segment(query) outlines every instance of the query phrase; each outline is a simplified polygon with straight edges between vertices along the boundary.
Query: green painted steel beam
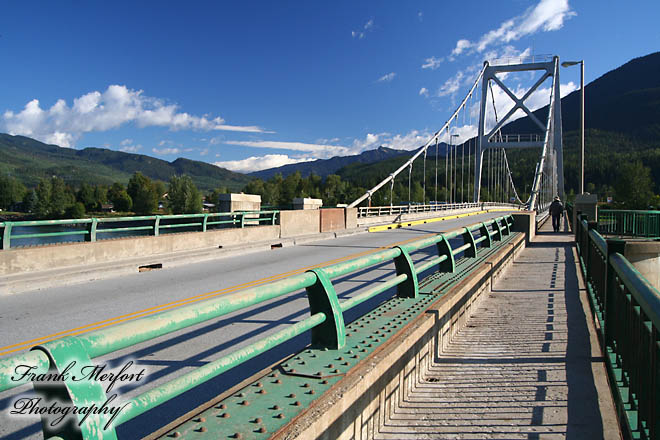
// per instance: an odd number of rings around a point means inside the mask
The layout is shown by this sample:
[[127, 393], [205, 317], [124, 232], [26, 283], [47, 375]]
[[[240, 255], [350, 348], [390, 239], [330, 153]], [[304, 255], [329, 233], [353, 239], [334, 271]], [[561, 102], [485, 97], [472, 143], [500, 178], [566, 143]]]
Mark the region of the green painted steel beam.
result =
[[128, 401], [127, 405], [117, 418], [116, 426], [121, 424], [181, 394], [254, 357], [303, 333], [324, 322], [326, 318], [325, 314], [320, 313], [311, 316], [301, 321], [249, 345], [235, 351], [228, 355], [207, 364], [164, 384], [143, 393]]

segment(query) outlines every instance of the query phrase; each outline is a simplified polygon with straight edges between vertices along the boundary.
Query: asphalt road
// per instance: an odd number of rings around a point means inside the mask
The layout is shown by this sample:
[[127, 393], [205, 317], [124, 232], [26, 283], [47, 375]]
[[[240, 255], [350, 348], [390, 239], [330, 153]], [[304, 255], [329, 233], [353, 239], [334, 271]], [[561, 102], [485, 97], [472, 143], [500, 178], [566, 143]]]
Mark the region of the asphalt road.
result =
[[[79, 332], [110, 323], [115, 318], [183, 299], [204, 295], [240, 294], [241, 286], [247, 283], [263, 282], [306, 270], [334, 260], [360, 255], [405, 241], [475, 223], [505, 214], [497, 212], [382, 232], [360, 234], [256, 253], [157, 270], [70, 286], [0, 296], [0, 358], [24, 351], [32, 345], [71, 333], [72, 328]], [[145, 378], [139, 382], [124, 383], [114, 390], [123, 398], [129, 398], [157, 385], [161, 384], [264, 336], [279, 330], [308, 316], [308, 302], [304, 291], [299, 291], [263, 304], [209, 321], [94, 360], [94, 364], [106, 364], [108, 369], [121, 367], [131, 360], [135, 362], [131, 371], [136, 372], [145, 369]], [[309, 342], [309, 336], [304, 334], [257, 358], [119, 427], [119, 438], [136, 438], [147, 434], [281, 358], [299, 350]], [[17, 398], [35, 396], [30, 384], [0, 394], [0, 438], [41, 438], [40, 417], [9, 415]], [[365, 271], [361, 271], [333, 281], [341, 302], [357, 294], [361, 288], [390, 277], [394, 270], [392, 262]], [[395, 293], [393, 289], [345, 313], [345, 321], [350, 322]], [[431, 249], [412, 254], [413, 261], [420, 261], [436, 253]]]

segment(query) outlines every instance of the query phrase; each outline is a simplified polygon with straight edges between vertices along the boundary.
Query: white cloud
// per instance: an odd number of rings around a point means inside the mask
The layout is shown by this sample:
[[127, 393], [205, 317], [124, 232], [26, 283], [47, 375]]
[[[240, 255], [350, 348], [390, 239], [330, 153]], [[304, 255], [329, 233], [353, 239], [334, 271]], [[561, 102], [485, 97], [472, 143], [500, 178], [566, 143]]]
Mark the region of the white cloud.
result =
[[421, 11], [419, 11], [417, 15], [418, 15], [418, 18], [421, 23], [423, 20], [423, 12]]
[[427, 88], [426, 87], [422, 87], [419, 91], [418, 94], [421, 96], [429, 97], [429, 92]]
[[127, 146], [133, 144], [133, 139], [128, 138], [123, 140], [120, 143], [121, 146]]
[[491, 30], [480, 37], [478, 41], [470, 41], [466, 39], [457, 40], [456, 46], [452, 51], [452, 56], [457, 56], [469, 50], [481, 53], [490, 46], [496, 44], [505, 44], [522, 38], [540, 31], [546, 32], [560, 30], [563, 26], [564, 22], [577, 14], [570, 7], [568, 0], [540, 0], [537, 5], [529, 8], [521, 15], [502, 22], [498, 28]]
[[272, 154], [258, 157], [254, 156], [242, 160], [226, 161], [219, 161], [214, 163], [214, 165], [234, 171], [244, 173], [282, 166], [284, 165], [309, 161], [314, 159], [310, 158], [294, 158], [281, 154]]
[[120, 151], [130, 153], [137, 153], [142, 147], [142, 145], [125, 145], [127, 146], [122, 146], [120, 149]]
[[374, 20], [370, 18], [360, 30], [355, 30], [351, 32], [351, 36], [354, 38], [363, 39], [368, 31], [373, 30], [374, 24]]
[[178, 148], [164, 148], [162, 149], [152, 148], [152, 152], [163, 155], [171, 155], [178, 154], [182, 151]]
[[425, 59], [425, 63], [420, 67], [423, 69], [429, 69], [434, 70], [440, 67], [441, 64], [444, 60], [444, 58], [437, 58], [433, 56]]
[[464, 71], [458, 71], [453, 77], [448, 79], [439, 89], [437, 93], [437, 97], [441, 97], [454, 94], [458, 91], [462, 83], [462, 81], [465, 75]]
[[395, 72], [391, 72], [389, 73], [384, 75], [377, 80], [379, 82], [389, 82], [391, 81], [395, 78], [396, 74]]
[[209, 151], [209, 150], [210, 149], [206, 148], [201, 151], [200, 152], [200, 156], [204, 156], [208, 155]]
[[349, 148], [341, 146], [322, 144], [313, 144], [298, 142], [264, 141], [224, 141], [225, 144], [258, 148], [279, 149], [297, 151], [308, 152], [313, 153], [315, 158], [328, 158], [333, 156], [350, 154]]
[[0, 120], [0, 127], [11, 134], [18, 134], [32, 137], [48, 143], [55, 143], [64, 147], [73, 147], [78, 139], [85, 133], [110, 130], [132, 122], [139, 127], [157, 126], [166, 127], [172, 130], [200, 130], [207, 131], [218, 130], [248, 132], [265, 132], [259, 127], [226, 125], [221, 117], [195, 116], [178, 110], [178, 106], [174, 104], [167, 104], [161, 99], [145, 96], [141, 90], [133, 90], [121, 85], [111, 85], [103, 92], [93, 91], [75, 99], [71, 107], [61, 98], [49, 109], [42, 109], [39, 100], [34, 99], [27, 103], [24, 109], [17, 113], [10, 110], [5, 112]]

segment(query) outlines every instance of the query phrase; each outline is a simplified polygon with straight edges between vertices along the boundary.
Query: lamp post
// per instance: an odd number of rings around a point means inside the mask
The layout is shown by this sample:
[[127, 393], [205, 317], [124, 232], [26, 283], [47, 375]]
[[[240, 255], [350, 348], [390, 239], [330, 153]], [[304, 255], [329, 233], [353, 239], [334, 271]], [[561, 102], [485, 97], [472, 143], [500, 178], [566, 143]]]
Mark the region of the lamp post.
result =
[[584, 171], [585, 149], [585, 138], [584, 129], [585, 125], [584, 118], [584, 104], [585, 100], [584, 87], [584, 59], [579, 61], [571, 61], [563, 62], [562, 65], [563, 67], [567, 67], [579, 64], [581, 65], [581, 78], [580, 82], [581, 98], [580, 112], [581, 130], [581, 172], [579, 192], [580, 194], [584, 194]]

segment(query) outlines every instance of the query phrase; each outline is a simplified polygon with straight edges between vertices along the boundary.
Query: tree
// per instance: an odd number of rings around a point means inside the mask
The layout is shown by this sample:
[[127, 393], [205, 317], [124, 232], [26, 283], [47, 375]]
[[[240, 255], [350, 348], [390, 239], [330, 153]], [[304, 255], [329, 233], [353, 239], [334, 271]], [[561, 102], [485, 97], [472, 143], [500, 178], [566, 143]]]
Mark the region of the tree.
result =
[[185, 175], [179, 176], [174, 175], [170, 178], [168, 193], [169, 207], [174, 214], [189, 214], [202, 212], [202, 199], [201, 194], [189, 176]]
[[76, 202], [69, 206], [65, 212], [65, 217], [73, 219], [84, 218], [86, 213], [84, 204], [80, 202]]
[[94, 197], [95, 205], [94, 209], [101, 211], [102, 209], [102, 205], [108, 202], [108, 188], [102, 185], [98, 185], [94, 187]]
[[8, 209], [17, 203], [22, 201], [27, 191], [24, 185], [14, 177], [6, 176], [0, 176], [0, 209]]
[[133, 211], [138, 214], [150, 214], [157, 209], [159, 197], [155, 186], [150, 179], [139, 172], [135, 172], [128, 183], [127, 190], [128, 195], [131, 197], [133, 204]]
[[82, 183], [82, 184], [76, 195], [77, 201], [83, 204], [85, 208], [85, 210], [90, 211], [96, 208], [97, 202], [95, 198], [94, 189], [87, 183]]
[[108, 199], [113, 205], [115, 211], [123, 212], [130, 211], [132, 207], [132, 200], [130, 196], [124, 188], [121, 183], [115, 182], [108, 191]]
[[617, 180], [615, 184], [615, 192], [618, 205], [627, 209], [648, 209], [650, 203], [652, 203], [653, 193], [653, 182], [651, 178], [651, 169], [643, 165], [641, 161], [637, 161], [630, 163], [626, 163], [620, 166]]
[[[213, 212], [219, 212], [220, 206], [220, 195], [228, 193], [229, 191], [227, 187], [219, 187], [208, 193], [206, 197], [207, 202], [214, 205]], [[251, 194], [257, 194], [256, 192]]]
[[36, 196], [36, 205], [34, 211], [38, 217], [54, 219], [63, 217], [68, 208], [75, 203], [75, 197], [70, 188], [65, 185], [64, 181], [60, 178], [53, 176], [50, 180], [42, 179], [35, 190]]

